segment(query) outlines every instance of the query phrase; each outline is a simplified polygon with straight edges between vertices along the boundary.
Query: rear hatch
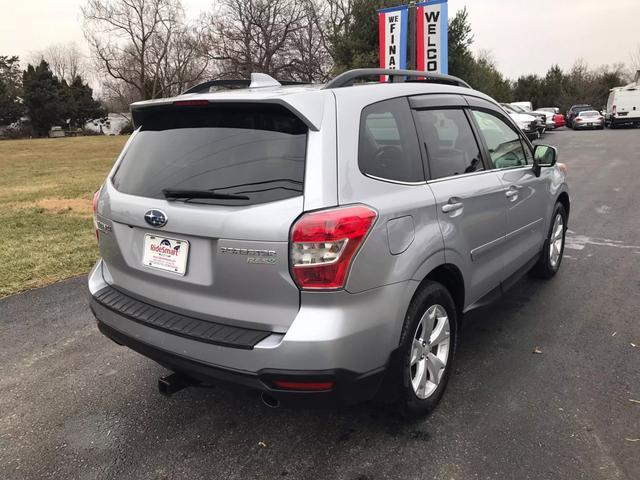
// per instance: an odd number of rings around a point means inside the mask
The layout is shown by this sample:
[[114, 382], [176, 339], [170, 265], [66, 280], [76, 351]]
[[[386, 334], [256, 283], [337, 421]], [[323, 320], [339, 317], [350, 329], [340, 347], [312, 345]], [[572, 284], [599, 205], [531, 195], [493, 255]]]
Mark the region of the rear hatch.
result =
[[152, 106], [146, 111], [139, 131], [133, 135], [114, 172], [103, 187], [98, 204], [98, 220], [104, 224], [99, 235], [100, 250], [112, 278], [106, 279], [115, 287], [139, 299], [176, 312], [219, 323], [285, 332], [299, 310], [299, 292], [290, 276], [288, 262], [288, 239], [290, 226], [303, 210], [303, 188], [308, 127], [293, 113], [281, 105], [261, 103], [226, 103], [190, 102], [183, 105]]

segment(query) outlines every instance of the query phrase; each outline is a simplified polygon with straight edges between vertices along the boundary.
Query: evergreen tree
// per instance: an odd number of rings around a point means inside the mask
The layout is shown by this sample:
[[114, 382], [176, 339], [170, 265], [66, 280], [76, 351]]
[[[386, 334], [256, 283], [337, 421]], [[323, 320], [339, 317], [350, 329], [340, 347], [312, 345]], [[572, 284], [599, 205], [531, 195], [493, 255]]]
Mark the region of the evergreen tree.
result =
[[23, 76], [23, 99], [27, 114], [30, 118], [34, 133], [39, 136], [46, 136], [53, 125], [64, 125], [68, 108], [68, 101], [67, 88], [52, 73], [47, 63], [43, 60], [37, 67], [29, 65]]
[[543, 107], [549, 105], [543, 105], [545, 102], [543, 96], [543, 80], [537, 75], [529, 74], [531, 75], [522, 76], [514, 83], [513, 96], [516, 101], [531, 101], [534, 107], [534, 108]]
[[67, 115], [70, 120], [70, 126], [77, 128], [84, 128], [87, 122], [94, 119], [102, 118], [106, 116], [106, 112], [99, 102], [94, 99], [92, 90], [89, 85], [83, 82], [81, 76], [76, 76], [70, 86], [66, 87], [68, 91], [67, 96], [69, 101], [67, 111]]
[[19, 66], [19, 58], [16, 56], [0, 56], [0, 125], [6, 125], [18, 121], [23, 114], [24, 109], [19, 97], [21, 93], [21, 72]]
[[398, 0], [353, 0], [351, 15], [345, 19], [344, 24], [338, 29], [329, 28], [330, 49], [334, 64], [333, 74], [338, 74], [350, 69], [379, 67], [378, 9], [398, 5]]
[[473, 39], [472, 30], [468, 18], [468, 14], [466, 7], [457, 12], [453, 18], [449, 21], [448, 28], [448, 73], [466, 80], [470, 79], [475, 67], [475, 61], [470, 48], [473, 43]]

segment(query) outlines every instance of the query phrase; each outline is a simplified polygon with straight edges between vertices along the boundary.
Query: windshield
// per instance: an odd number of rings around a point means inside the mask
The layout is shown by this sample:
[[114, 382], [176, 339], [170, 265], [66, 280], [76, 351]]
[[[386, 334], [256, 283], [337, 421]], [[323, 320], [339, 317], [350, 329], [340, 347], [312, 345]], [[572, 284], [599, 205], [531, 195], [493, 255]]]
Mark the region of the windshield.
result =
[[507, 104], [501, 104], [504, 109], [508, 112], [513, 113], [520, 113], [514, 109], [511, 105]]
[[515, 112], [520, 113], [529, 113], [528, 111], [519, 106], [515, 105], [510, 105], [510, 106]]
[[[214, 104], [210, 106], [162, 107], [146, 116], [139, 131], [134, 137], [113, 179], [114, 187], [123, 193], [152, 198], [165, 198], [167, 191], [205, 191], [204, 195], [173, 195], [173, 198], [196, 203], [243, 205], [269, 202], [301, 195], [303, 186], [307, 129], [303, 122], [285, 108], [277, 105], [235, 104]], [[213, 192], [218, 195], [207, 195], [206, 192]]]

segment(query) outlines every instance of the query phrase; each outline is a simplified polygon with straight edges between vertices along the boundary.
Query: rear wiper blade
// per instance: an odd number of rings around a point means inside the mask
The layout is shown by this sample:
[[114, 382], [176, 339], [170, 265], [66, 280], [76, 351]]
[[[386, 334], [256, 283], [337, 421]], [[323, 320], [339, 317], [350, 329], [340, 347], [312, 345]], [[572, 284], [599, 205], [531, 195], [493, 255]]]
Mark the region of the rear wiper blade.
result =
[[245, 195], [239, 195], [219, 193], [209, 190], [192, 190], [170, 189], [163, 189], [162, 192], [166, 199], [217, 199], [240, 200], [249, 200], [250, 198]]

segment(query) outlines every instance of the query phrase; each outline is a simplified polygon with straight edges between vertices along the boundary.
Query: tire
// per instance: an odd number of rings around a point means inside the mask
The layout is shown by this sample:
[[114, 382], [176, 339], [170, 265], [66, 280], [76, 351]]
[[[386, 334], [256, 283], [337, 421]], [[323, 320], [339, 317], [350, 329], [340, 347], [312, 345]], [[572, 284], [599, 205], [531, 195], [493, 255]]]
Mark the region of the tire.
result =
[[[417, 418], [428, 414], [436, 407], [444, 392], [452, 371], [456, 348], [458, 325], [456, 308], [448, 290], [440, 283], [427, 281], [413, 298], [407, 312], [401, 335], [397, 368], [394, 373], [396, 385], [399, 391], [398, 400], [400, 413], [406, 418]], [[430, 332], [428, 341], [423, 331]], [[439, 376], [439, 381], [432, 381]], [[425, 339], [424, 343], [417, 340]], [[447, 338], [447, 326], [449, 334]]]
[[[567, 226], [567, 214], [563, 205], [559, 201], [554, 208], [551, 224], [538, 262], [534, 267], [532, 271], [537, 277], [547, 279], [552, 278], [560, 268], [563, 256]], [[557, 223], [560, 216], [561, 224]], [[561, 225], [561, 231], [558, 230]]]

